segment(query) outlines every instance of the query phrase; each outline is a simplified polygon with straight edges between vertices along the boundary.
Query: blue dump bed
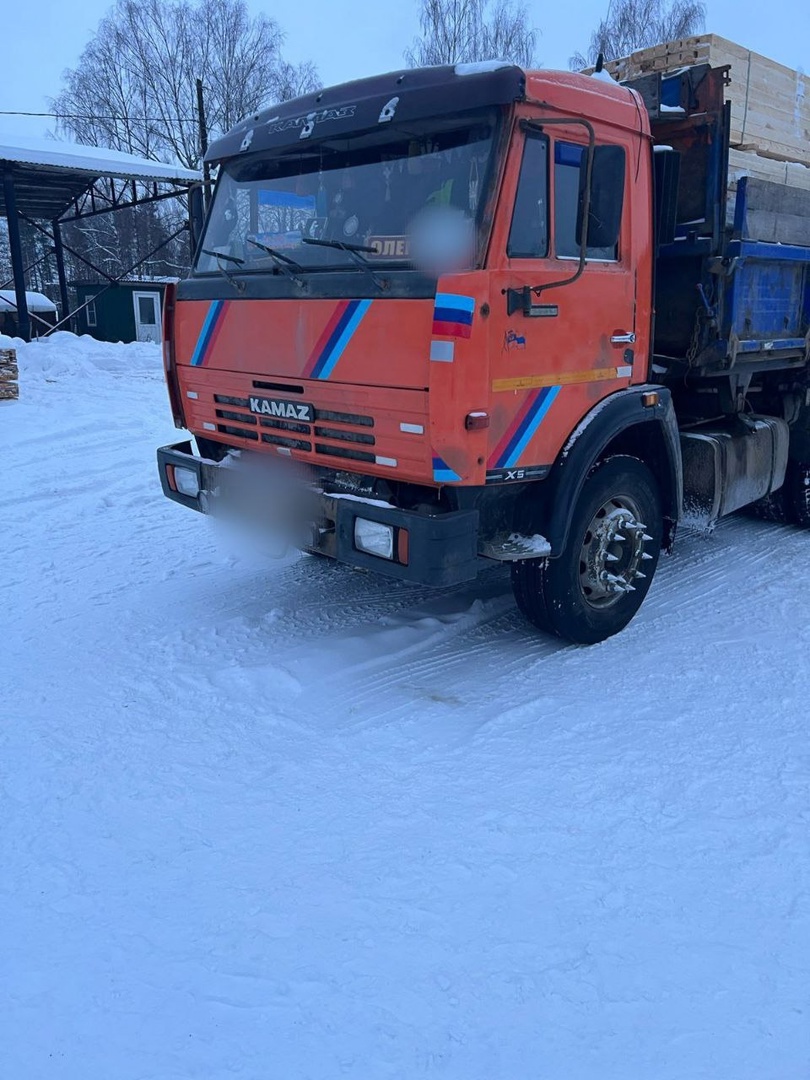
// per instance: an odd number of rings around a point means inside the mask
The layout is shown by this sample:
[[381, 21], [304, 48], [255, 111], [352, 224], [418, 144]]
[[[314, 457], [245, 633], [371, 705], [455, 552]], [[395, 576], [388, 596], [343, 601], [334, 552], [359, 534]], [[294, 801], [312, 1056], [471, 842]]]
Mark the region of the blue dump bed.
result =
[[732, 363], [743, 357], [797, 354], [807, 359], [810, 306], [810, 192], [743, 177], [737, 187], [733, 229], [719, 263], [713, 260], [709, 268], [718, 275], [716, 353]]
[[654, 361], [673, 380], [703, 375], [711, 377], [744, 367], [750, 371], [802, 366], [810, 361], [810, 191], [745, 176], [729, 191], [729, 107], [724, 98], [727, 70], [701, 65], [670, 73], [655, 73], [630, 81], [647, 105], [656, 146], [655, 160], [657, 245], [655, 297]]

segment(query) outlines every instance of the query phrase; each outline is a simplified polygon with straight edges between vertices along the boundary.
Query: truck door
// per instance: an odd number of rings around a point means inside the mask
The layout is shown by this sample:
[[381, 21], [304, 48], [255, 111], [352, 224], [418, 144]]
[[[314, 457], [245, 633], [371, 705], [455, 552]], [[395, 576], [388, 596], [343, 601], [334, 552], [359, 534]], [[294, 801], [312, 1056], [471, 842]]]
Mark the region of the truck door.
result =
[[591, 195], [591, 213], [620, 215], [617, 243], [602, 244], [595, 226], [590, 227], [586, 261], [580, 272], [580, 242], [589, 137], [586, 127], [573, 121], [547, 125], [522, 123], [515, 131], [490, 251], [492, 278], [490, 438], [487, 479], [526, 479], [544, 475], [577, 424], [600, 399], [644, 377], [636, 363], [636, 276], [633, 253], [630, 163], [634, 137], [611, 128], [609, 136], [596, 135]]

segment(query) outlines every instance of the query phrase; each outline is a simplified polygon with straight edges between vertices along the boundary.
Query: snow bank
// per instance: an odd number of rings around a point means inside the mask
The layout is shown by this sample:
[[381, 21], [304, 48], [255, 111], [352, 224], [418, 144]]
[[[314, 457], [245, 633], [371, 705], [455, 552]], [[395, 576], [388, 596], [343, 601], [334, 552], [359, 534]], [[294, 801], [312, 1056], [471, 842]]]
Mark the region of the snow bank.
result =
[[0, 335], [0, 348], [14, 348], [17, 352], [21, 385], [36, 380], [53, 380], [65, 377], [97, 377], [100, 372], [118, 375], [162, 375], [162, 359], [160, 346], [153, 343], [135, 342], [130, 344], [102, 342], [86, 335], [80, 336], [67, 332], [58, 331], [46, 337], [27, 344], [21, 339]]

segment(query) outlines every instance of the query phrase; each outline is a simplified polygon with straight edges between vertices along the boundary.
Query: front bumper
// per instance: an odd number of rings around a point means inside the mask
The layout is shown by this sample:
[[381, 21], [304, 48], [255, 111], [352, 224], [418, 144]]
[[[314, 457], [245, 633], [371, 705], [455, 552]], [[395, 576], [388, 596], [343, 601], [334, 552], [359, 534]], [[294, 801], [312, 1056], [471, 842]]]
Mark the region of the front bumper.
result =
[[[427, 514], [340, 494], [308, 489], [303, 493], [297, 492], [295, 502], [306, 508], [294, 530], [289, 531], [291, 542], [300, 549], [325, 555], [352, 566], [368, 569], [394, 578], [437, 587], [448, 586], [475, 579], [479, 566], [478, 547], [479, 515], [477, 510], [454, 511], [440, 514]], [[196, 456], [190, 440], [159, 448], [157, 452], [158, 468], [164, 494], [174, 501], [203, 513], [228, 515], [230, 495], [234, 488], [232, 478], [239, 471], [232, 466]], [[355, 543], [355, 522], [358, 518], [392, 526], [394, 533], [394, 559], [387, 559], [359, 550]], [[197, 478], [200, 493], [195, 497], [177, 491], [173, 473], [174, 468], [191, 469]]]

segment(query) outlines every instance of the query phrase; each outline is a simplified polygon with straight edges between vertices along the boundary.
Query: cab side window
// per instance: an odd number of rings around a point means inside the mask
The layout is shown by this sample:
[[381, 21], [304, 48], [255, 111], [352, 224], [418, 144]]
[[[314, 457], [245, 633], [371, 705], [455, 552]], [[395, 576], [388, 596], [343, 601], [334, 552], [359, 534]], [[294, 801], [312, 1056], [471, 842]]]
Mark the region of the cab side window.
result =
[[548, 208], [548, 139], [540, 134], [526, 134], [517, 191], [506, 254], [511, 258], [541, 258], [547, 256], [549, 247]]
[[[582, 211], [584, 178], [587, 158], [586, 149], [579, 145], [556, 141], [554, 148], [554, 192], [555, 254], [559, 257], [579, 258], [580, 250], [578, 230], [581, 225], [578, 219]], [[594, 172], [591, 196], [591, 213], [590, 236], [598, 223], [594, 222], [595, 208], [603, 205], [605, 196], [619, 203], [610, 208], [619, 221], [621, 217], [624, 167], [624, 150], [619, 147], [611, 147], [606, 153], [610, 154], [614, 175], [613, 191], [599, 190], [600, 178], [598, 171]], [[619, 258], [618, 244], [605, 247], [588, 245], [587, 257], [592, 260], [615, 261]], [[621, 168], [622, 183], [615, 184], [617, 164]], [[596, 147], [600, 154], [606, 149]]]

